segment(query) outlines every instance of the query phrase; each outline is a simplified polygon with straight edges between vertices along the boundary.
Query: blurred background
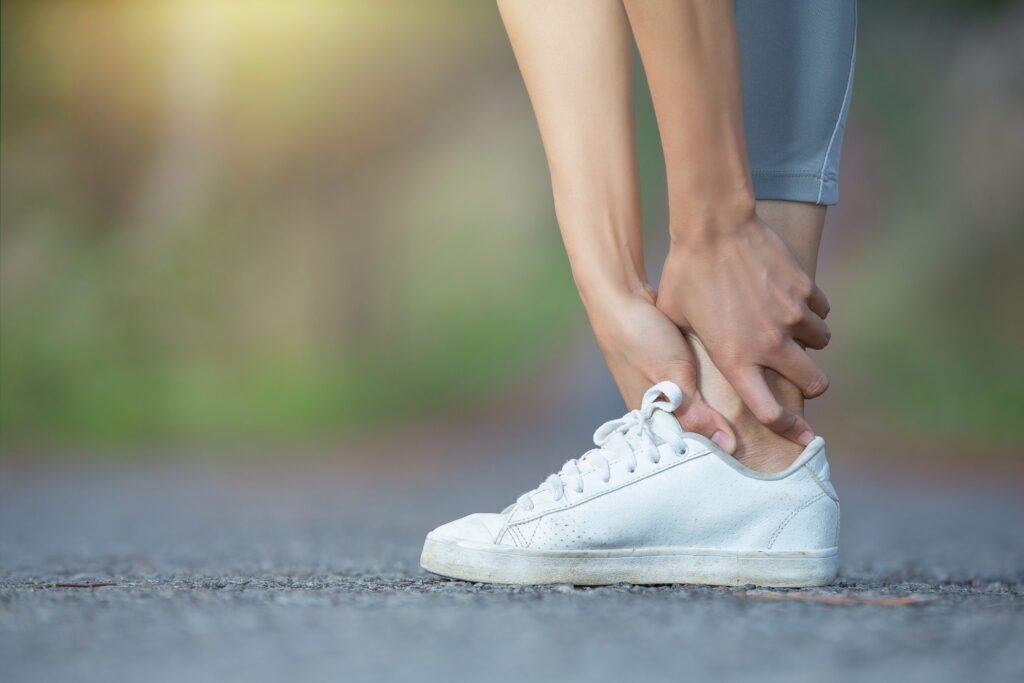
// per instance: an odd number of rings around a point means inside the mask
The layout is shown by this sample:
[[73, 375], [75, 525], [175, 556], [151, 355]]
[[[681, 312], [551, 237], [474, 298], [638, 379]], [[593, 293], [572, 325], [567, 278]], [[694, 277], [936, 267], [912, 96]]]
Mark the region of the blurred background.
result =
[[[585, 372], [596, 374], [615, 407], [614, 385], [597, 358], [557, 232], [545, 160], [527, 97], [494, 4], [468, 1], [247, 0], [244, 4], [203, 0], [3, 1], [2, 6], [2, 158], [0, 191], [0, 441], [5, 459], [100, 453], [138, 459], [167, 444], [245, 452], [246, 445], [330, 443], [410, 422], [444, 419], [480, 404], [527, 404], [567, 377], [574, 343], [590, 344]], [[881, 439], [933, 460], [970, 451], [984, 467], [1005, 467], [1024, 443], [1024, 2], [861, 2], [857, 73], [842, 159], [840, 204], [830, 211], [820, 274], [832, 304], [833, 343], [819, 358], [834, 380], [829, 393], [810, 407], [816, 429], [869, 460]], [[656, 267], [666, 246], [664, 171], [651, 104], [638, 63], [637, 107], [649, 266]]]

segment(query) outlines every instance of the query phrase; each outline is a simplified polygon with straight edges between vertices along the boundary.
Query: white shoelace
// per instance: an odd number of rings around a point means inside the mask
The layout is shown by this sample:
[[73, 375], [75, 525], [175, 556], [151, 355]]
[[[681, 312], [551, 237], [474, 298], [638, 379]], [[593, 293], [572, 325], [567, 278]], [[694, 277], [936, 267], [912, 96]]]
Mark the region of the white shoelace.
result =
[[[586, 463], [601, 474], [602, 482], [609, 483], [611, 476], [610, 463], [619, 460], [625, 462], [627, 472], [633, 473], [637, 466], [637, 449], [641, 450], [652, 463], [659, 463], [661, 456], [650, 422], [655, 411], [660, 409], [672, 414], [679, 406], [682, 399], [682, 392], [675, 383], [663, 380], [645, 393], [640, 410], [631, 411], [619, 419], [608, 421], [596, 430], [593, 439], [597, 448], [589, 450], [579, 458], [567, 461], [560, 471], [551, 475], [535, 490], [525, 493], [516, 502], [527, 511], [534, 509], [532, 497], [546, 486], [556, 502], [564, 496], [566, 483], [572, 483], [576, 493], [583, 493], [584, 487], [582, 464]], [[685, 454], [685, 442], [669, 444], [680, 455]], [[663, 393], [669, 401], [657, 400]]]

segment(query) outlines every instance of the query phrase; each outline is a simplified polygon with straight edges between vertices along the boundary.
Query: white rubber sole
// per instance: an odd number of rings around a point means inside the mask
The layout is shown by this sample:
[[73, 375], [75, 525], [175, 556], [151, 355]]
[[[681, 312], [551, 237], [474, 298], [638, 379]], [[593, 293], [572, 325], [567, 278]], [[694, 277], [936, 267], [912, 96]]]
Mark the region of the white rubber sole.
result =
[[542, 551], [438, 537], [431, 534], [426, 539], [421, 558], [421, 566], [428, 571], [447, 577], [468, 581], [510, 584], [538, 584], [565, 583], [578, 585], [633, 584], [692, 584], [736, 586], [750, 584], [772, 587], [803, 587], [827, 585], [835, 580], [837, 568], [837, 548], [807, 551], [744, 551], [680, 547], [666, 547], [564, 551]]

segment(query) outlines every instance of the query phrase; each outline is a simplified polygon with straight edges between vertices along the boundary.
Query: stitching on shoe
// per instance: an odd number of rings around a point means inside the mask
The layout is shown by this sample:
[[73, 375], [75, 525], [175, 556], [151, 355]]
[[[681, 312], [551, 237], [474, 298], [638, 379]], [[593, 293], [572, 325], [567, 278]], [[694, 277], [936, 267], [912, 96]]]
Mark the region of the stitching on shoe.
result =
[[839, 539], [841, 518], [841, 506], [837, 496], [830, 491], [824, 484], [822, 480], [818, 477], [808, 463], [804, 465], [812, 478], [822, 490], [836, 505], [836, 521], [833, 544], [837, 544]]
[[797, 514], [827, 495], [823, 492], [817, 494], [792, 511], [780, 525], [773, 534], [770, 539], [768, 544], [767, 549], [771, 550], [779, 536], [789, 523], [795, 518]]
[[836, 502], [836, 520], [835, 535], [833, 545], [838, 545], [839, 536], [840, 532], [841, 516], [841, 506], [837, 500]]
[[535, 535], [539, 526], [539, 520], [534, 526], [529, 539], [526, 538], [522, 528], [523, 524], [519, 523], [508, 528], [511, 533], [514, 529], [514, 535], [521, 547], [527, 548], [531, 546]]
[[511, 526], [518, 523], [518, 521], [513, 521], [513, 519], [517, 513], [522, 512], [520, 507], [517, 503], [514, 508], [506, 518], [495, 540], [495, 544], [500, 544], [505, 535], [507, 534]]
[[535, 536], [540, 525], [540, 520], [537, 520], [534, 524], [533, 530], [529, 540], [526, 547], [532, 547], [532, 543]]
[[514, 543], [518, 548], [523, 546], [522, 538], [521, 536], [514, 527], [509, 527], [508, 530], [509, 533], [513, 539]]
[[821, 480], [810, 467], [809, 468], [809, 463], [804, 465], [805, 468], [812, 478], [826, 495], [834, 501], [838, 505], [839, 502], [836, 496], [831, 493]]
[[[515, 521], [516, 525], [532, 521], [553, 513], [567, 510], [604, 495], [608, 494], [662, 472], [704, 456], [711, 454], [711, 451], [703, 451], [660, 467], [637, 478], [630, 479], [612, 488], [603, 490], [569, 504], [539, 512], [534, 515]], [[664, 457], [661, 462], [665, 461]]]

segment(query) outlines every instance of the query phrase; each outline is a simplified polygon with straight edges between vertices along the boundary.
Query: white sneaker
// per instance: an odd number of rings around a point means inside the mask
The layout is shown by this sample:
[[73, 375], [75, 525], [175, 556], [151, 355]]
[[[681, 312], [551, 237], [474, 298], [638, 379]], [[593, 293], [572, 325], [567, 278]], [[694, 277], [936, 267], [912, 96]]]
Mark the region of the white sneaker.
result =
[[428, 533], [420, 560], [423, 568], [444, 576], [471, 581], [523, 584], [685, 583], [723, 585], [812, 586], [830, 584], [836, 577], [839, 503], [830, 480], [823, 439], [816, 437], [785, 472], [767, 474], [748, 469], [701, 435], [683, 432], [673, 413], [683, 396], [673, 382], [661, 382], [645, 393], [641, 408], [601, 426], [593, 436], [597, 448], [572, 461], [499, 514], [471, 514]]

